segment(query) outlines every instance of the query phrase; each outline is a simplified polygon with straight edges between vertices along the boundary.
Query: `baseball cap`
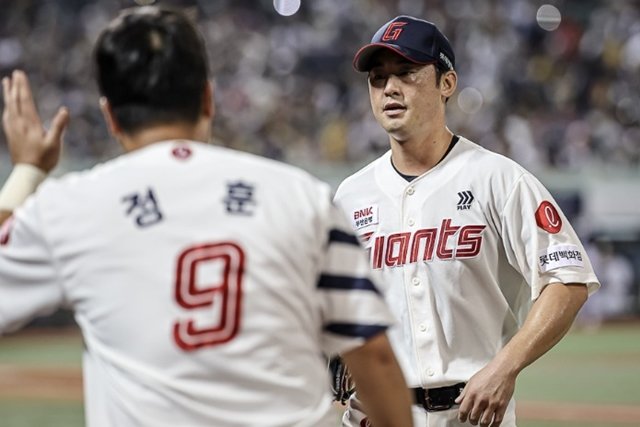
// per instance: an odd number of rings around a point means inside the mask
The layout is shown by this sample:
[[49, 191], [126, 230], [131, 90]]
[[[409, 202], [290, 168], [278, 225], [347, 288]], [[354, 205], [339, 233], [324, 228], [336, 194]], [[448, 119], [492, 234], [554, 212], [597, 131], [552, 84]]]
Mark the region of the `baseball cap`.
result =
[[421, 64], [436, 62], [446, 70], [453, 70], [455, 65], [455, 56], [449, 41], [435, 25], [428, 21], [405, 15], [401, 15], [384, 24], [374, 35], [370, 43], [362, 47], [356, 54], [353, 61], [354, 68], [358, 71], [369, 71], [372, 66], [371, 61], [373, 55], [382, 49], [392, 50], [410, 61]]

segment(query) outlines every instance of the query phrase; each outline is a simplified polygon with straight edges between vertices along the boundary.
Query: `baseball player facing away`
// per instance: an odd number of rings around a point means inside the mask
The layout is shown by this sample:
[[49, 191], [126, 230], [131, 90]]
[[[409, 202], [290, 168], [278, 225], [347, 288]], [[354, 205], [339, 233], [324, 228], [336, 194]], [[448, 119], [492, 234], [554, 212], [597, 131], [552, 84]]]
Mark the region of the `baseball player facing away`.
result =
[[4, 226], [0, 246], [0, 333], [14, 330], [36, 315], [48, 313], [63, 305], [73, 308], [87, 347], [83, 359], [87, 425], [92, 426], [310, 426], [333, 426], [336, 422], [324, 355], [343, 354], [377, 426], [411, 425], [411, 396], [385, 333], [392, 318], [381, 295], [370, 279], [366, 256], [342, 214], [332, 205], [329, 187], [300, 170], [258, 157], [208, 145], [213, 108], [205, 47], [197, 30], [181, 13], [152, 7], [125, 11], [99, 36], [95, 55], [102, 108], [110, 130], [126, 153], [91, 170], [44, 182], [33, 196], [22, 202], [57, 161], [69, 112], [60, 109], [47, 133], [43, 130], [24, 72], [2, 80], [5, 105], [3, 121], [15, 167], [0, 196]]
[[[536, 178], [516, 163], [449, 131], [445, 121], [445, 104], [456, 88], [455, 56], [448, 40], [431, 22], [401, 15], [382, 26], [369, 44], [358, 51], [353, 62], [356, 70], [367, 73], [370, 100], [375, 118], [388, 134], [391, 150], [342, 182], [334, 199], [351, 219], [353, 228], [366, 244], [373, 270], [380, 272], [388, 286], [384, 294], [400, 324], [389, 331], [390, 339], [415, 399], [413, 410], [415, 426], [458, 426], [467, 422], [473, 425], [515, 426], [514, 390], [517, 374], [553, 346], [565, 335], [586, 297], [600, 286], [583, 246], [551, 195]], [[345, 426], [361, 426], [367, 423], [358, 399], [353, 397], [343, 419]]]

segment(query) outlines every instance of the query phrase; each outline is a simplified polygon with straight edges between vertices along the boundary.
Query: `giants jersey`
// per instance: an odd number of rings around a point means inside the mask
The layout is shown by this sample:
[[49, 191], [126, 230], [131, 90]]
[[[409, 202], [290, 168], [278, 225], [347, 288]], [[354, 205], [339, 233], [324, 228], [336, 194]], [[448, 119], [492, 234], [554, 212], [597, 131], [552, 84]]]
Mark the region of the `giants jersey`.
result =
[[45, 182], [6, 225], [0, 245], [0, 333], [15, 329], [29, 319], [66, 305], [74, 310], [85, 340], [84, 369], [87, 421], [92, 426], [328, 426], [336, 424], [324, 355], [334, 355], [361, 346], [367, 339], [386, 330], [392, 319], [383, 298], [370, 280], [367, 258], [340, 212], [332, 205], [329, 187], [297, 169], [251, 155], [188, 141], [167, 141], [142, 148], [88, 171]]
[[599, 286], [586, 253], [574, 231], [546, 189], [529, 173], [511, 160], [486, 150], [461, 137], [449, 154], [436, 166], [410, 183], [393, 170], [390, 151], [344, 181], [335, 195], [336, 204], [350, 217], [354, 229], [367, 246], [372, 268], [384, 278], [386, 298], [400, 324], [390, 329], [389, 335], [409, 385], [430, 388], [466, 381], [489, 362], [503, 345], [516, 333], [530, 306], [547, 283], [585, 282], [591, 292]]

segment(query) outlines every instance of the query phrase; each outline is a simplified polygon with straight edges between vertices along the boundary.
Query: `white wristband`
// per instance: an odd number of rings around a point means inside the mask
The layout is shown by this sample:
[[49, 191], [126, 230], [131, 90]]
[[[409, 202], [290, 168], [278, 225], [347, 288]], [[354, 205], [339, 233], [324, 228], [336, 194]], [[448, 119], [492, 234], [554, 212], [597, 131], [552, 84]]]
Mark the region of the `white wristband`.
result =
[[9, 177], [0, 191], [0, 210], [13, 211], [23, 203], [29, 195], [33, 193], [41, 182], [46, 178], [47, 174], [37, 167], [30, 164], [21, 163], [15, 165]]

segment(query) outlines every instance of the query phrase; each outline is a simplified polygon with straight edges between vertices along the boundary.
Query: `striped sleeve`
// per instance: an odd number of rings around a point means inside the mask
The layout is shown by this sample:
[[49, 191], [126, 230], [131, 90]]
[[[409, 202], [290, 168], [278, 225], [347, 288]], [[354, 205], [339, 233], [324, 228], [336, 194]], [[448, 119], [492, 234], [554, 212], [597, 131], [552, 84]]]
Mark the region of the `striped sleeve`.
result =
[[340, 212], [332, 204], [330, 208], [327, 243], [324, 250], [324, 261], [317, 285], [317, 291], [322, 305], [323, 327], [323, 346], [326, 354], [331, 355], [343, 353], [361, 345], [367, 340], [385, 331], [393, 322], [393, 318], [378, 287], [372, 278], [366, 253]]

